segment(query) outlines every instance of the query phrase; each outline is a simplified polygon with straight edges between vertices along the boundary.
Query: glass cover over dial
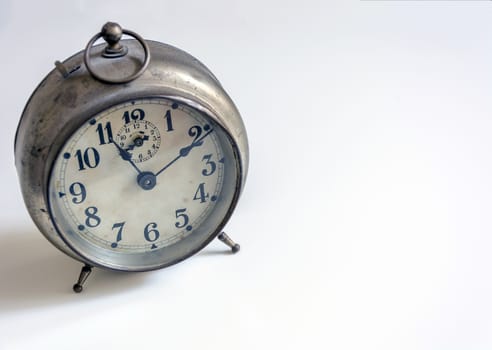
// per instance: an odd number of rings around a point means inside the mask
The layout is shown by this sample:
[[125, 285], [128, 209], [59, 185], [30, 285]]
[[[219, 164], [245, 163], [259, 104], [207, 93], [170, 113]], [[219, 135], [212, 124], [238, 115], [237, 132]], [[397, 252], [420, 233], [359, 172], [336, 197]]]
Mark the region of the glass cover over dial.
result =
[[98, 265], [125, 270], [145, 270], [162, 267], [181, 260], [197, 251], [212, 239], [225, 223], [234, 205], [238, 189], [238, 163], [234, 148], [225, 131], [207, 115], [184, 103], [165, 98], [152, 97], [118, 104], [90, 118], [65, 141], [52, 166], [49, 180], [48, 195], [51, 211], [56, 229], [67, 245], [84, 258]]

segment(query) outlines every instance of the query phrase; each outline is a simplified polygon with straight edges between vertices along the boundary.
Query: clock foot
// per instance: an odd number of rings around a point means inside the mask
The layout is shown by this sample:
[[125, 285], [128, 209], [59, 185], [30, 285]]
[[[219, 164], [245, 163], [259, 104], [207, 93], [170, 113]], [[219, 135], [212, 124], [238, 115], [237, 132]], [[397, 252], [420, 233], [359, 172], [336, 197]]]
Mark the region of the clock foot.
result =
[[231, 248], [232, 252], [233, 253], [237, 253], [240, 249], [240, 245], [236, 243], [224, 232], [223, 232], [218, 235], [218, 239]]
[[82, 292], [83, 288], [83, 285], [91, 273], [92, 271], [92, 266], [86, 264], [81, 270], [77, 283], [73, 285], [73, 290], [75, 293], [79, 293]]

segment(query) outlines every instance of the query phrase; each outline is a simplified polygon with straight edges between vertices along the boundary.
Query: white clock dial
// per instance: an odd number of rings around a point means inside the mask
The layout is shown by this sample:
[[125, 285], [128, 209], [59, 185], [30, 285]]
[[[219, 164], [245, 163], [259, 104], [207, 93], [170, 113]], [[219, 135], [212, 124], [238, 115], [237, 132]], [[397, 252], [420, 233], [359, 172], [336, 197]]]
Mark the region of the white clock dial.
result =
[[214, 227], [214, 223], [204, 225], [219, 204], [221, 214], [217, 216], [218, 220], [227, 215], [228, 203], [232, 201], [232, 195], [224, 190], [224, 164], [234, 161], [226, 158], [230, 151], [224, 151], [224, 140], [219, 128], [201, 113], [185, 105], [164, 98], [149, 98], [132, 101], [115, 106], [90, 119], [74, 132], [61, 149], [52, 169], [49, 187], [50, 208], [54, 216], [58, 230], [67, 236], [74, 236], [92, 246], [105, 250], [108, 254], [121, 253], [149, 253], [172, 245], [191, 235], [202, 226]]

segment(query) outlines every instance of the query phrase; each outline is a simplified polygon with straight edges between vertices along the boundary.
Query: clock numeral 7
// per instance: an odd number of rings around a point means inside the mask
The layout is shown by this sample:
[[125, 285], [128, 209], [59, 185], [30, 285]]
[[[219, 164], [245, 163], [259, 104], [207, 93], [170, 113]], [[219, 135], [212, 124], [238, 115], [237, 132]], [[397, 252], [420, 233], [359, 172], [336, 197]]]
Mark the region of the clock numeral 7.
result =
[[116, 241], [111, 244], [112, 249], [113, 248], [115, 248], [118, 246], [118, 242], [122, 240], [122, 233], [125, 222], [119, 222], [121, 223], [116, 223], [112, 226], [112, 230], [115, 230], [113, 229], [118, 228], [117, 236], [116, 237]]

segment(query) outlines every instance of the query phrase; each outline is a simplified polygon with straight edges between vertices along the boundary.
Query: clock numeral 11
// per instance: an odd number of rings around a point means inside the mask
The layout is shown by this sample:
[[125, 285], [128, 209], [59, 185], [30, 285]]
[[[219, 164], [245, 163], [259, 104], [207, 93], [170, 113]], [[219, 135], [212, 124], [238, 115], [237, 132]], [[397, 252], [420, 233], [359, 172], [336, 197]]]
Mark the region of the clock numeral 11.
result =
[[103, 126], [102, 122], [97, 125], [96, 132], [97, 132], [99, 137], [100, 145], [103, 145], [112, 142], [113, 138], [111, 126], [111, 122], [107, 122], [103, 128]]

